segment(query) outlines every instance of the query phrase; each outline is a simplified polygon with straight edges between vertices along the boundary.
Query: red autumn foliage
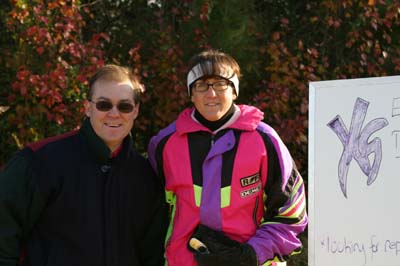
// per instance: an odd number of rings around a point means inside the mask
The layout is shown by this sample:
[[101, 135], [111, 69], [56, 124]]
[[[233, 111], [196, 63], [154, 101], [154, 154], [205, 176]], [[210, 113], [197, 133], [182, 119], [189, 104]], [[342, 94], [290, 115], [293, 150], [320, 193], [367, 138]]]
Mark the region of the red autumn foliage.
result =
[[140, 76], [145, 89], [140, 117], [133, 132], [139, 150], [144, 151], [150, 137], [173, 120], [184, 107], [191, 103], [186, 91], [186, 65], [189, 58], [202, 49], [211, 47], [224, 50], [234, 56], [238, 60], [242, 70], [241, 91], [238, 103], [254, 104], [265, 112], [265, 121], [273, 126], [288, 145], [305, 177], [307, 165], [308, 81], [394, 75], [400, 71], [400, 49], [399, 4], [395, 1], [352, 1], [348, 0], [298, 1], [229, 1], [158, 1], [154, 4], [145, 4], [141, 1], [95, 1], [55, 0], [50, 1], [11, 1], [9, 5], [1, 10], [5, 28], [0, 36], [1, 46], [0, 68], [4, 74], [0, 77], [0, 106], [7, 106], [8, 110], [0, 113], [0, 127], [2, 131], [0, 165], [5, 163], [14, 151], [26, 143], [69, 130], [79, 126], [82, 118], [82, 100], [85, 96], [88, 77], [100, 66], [110, 62], [132, 66], [134, 72]]

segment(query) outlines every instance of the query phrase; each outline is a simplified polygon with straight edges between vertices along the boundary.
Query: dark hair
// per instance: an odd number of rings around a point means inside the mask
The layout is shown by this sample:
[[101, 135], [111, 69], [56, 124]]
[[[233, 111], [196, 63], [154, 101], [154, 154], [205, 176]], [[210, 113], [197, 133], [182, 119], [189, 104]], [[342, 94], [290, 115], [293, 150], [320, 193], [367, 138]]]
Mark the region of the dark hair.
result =
[[92, 97], [94, 92], [94, 84], [99, 80], [117, 81], [117, 82], [121, 81], [130, 80], [133, 86], [133, 99], [135, 103], [139, 103], [142, 91], [142, 87], [137, 76], [133, 74], [130, 68], [116, 65], [112, 64], [107, 64], [101, 68], [93, 75], [89, 81], [89, 88], [88, 97], [89, 101]]
[[234, 72], [232, 73], [228, 73], [232, 75], [236, 74], [239, 79], [240, 77], [240, 68], [236, 60], [231, 56], [223, 52], [214, 49], [210, 49], [201, 52], [193, 57], [189, 60], [189, 66], [188, 73], [195, 65], [200, 65], [202, 71], [205, 75], [203, 76], [209, 76], [220, 75], [228, 71], [227, 66]]

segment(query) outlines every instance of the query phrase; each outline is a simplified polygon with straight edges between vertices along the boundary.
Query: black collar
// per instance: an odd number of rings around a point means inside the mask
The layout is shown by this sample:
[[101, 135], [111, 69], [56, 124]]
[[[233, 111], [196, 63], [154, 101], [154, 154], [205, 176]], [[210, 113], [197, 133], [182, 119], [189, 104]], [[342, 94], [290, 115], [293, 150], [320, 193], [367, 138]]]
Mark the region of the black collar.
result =
[[235, 111], [235, 108], [233, 103], [230, 108], [219, 120], [215, 121], [210, 121], [205, 118], [199, 113], [197, 109], [195, 109], [194, 117], [203, 125], [212, 131], [214, 131], [218, 129], [224, 125], [233, 115]]
[[[81, 128], [80, 128], [79, 132], [84, 138], [88, 142], [89, 147], [99, 163], [106, 163], [110, 161], [112, 152], [100, 137], [96, 134], [91, 125], [89, 118], [84, 120]], [[122, 149], [115, 159], [121, 158], [126, 158], [127, 154], [130, 150], [129, 147], [132, 146], [132, 140], [129, 134], [123, 141], [122, 145]]]

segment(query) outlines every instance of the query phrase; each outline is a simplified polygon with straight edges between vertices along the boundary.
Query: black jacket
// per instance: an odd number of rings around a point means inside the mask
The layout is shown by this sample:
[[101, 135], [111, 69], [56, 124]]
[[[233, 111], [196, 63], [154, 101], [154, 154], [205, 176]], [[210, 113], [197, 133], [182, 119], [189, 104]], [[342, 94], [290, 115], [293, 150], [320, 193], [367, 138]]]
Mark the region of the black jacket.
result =
[[164, 204], [163, 189], [156, 179], [147, 161], [133, 149], [130, 137], [125, 138], [120, 154], [110, 160], [110, 151], [104, 143], [94, 132], [87, 119], [80, 130], [29, 145], [17, 154], [0, 174], [0, 265], [5, 266], [18, 264], [29, 266], [126, 266], [163, 265], [163, 245], [167, 223], [167, 212]]

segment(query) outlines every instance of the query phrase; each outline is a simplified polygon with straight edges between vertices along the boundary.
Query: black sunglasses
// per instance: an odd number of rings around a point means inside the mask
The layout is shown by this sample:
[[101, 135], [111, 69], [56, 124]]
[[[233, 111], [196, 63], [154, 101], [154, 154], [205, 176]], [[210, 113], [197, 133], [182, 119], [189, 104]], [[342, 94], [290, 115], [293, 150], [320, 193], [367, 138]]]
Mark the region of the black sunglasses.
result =
[[[96, 109], [103, 112], [107, 112], [111, 110], [113, 107], [114, 106], [110, 101], [106, 100], [100, 100], [96, 101], [90, 100], [90, 102], [94, 103], [96, 107]], [[131, 103], [127, 102], [119, 102], [116, 106], [118, 111], [122, 113], [129, 113], [133, 111], [134, 107], [135, 106]]]

